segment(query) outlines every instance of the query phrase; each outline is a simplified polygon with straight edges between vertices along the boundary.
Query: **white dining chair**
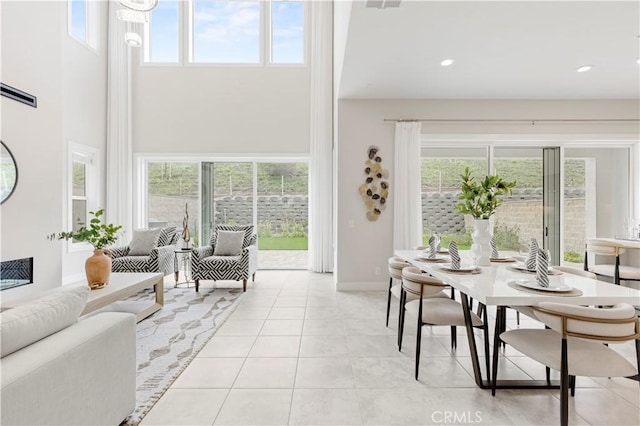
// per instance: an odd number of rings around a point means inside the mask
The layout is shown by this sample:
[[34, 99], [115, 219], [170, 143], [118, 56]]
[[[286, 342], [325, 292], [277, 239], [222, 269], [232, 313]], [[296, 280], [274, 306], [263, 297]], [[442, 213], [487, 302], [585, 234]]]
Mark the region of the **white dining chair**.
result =
[[[389, 284], [387, 304], [386, 325], [388, 327], [391, 303], [391, 297], [393, 296], [398, 299], [399, 303], [398, 336], [399, 347], [401, 347], [401, 329], [400, 324], [403, 319], [404, 310], [402, 309], [403, 303], [401, 298], [402, 270], [405, 267], [412, 265], [398, 256], [393, 256], [388, 259], [388, 270], [390, 278]], [[451, 344], [453, 349], [457, 344], [457, 339], [455, 329], [456, 328], [452, 327]], [[404, 303], [418, 298], [418, 295], [406, 294]], [[443, 293], [432, 296], [434, 297], [447, 298], [446, 294]], [[452, 288], [451, 290], [452, 298], [456, 298]], [[394, 286], [394, 279], [398, 281]]]
[[[542, 302], [533, 307], [535, 316], [550, 328], [544, 329], [515, 329], [500, 333], [500, 339], [524, 354], [548, 367], [560, 372], [561, 379], [560, 424], [564, 426], [568, 425], [568, 402], [570, 382], [570, 376], [609, 377], [628, 377], [636, 375], [640, 367], [640, 326], [633, 306], [626, 304], [620, 304], [604, 309], [549, 302]], [[606, 344], [635, 340], [637, 365], [633, 365], [623, 356]], [[497, 351], [494, 350], [492, 384], [492, 395], [496, 392], [498, 361]]]
[[[621, 281], [640, 281], [640, 268], [631, 266], [620, 265], [620, 255], [624, 253], [625, 249], [617, 246], [613, 243], [602, 239], [595, 238], [593, 239], [587, 239], [585, 245], [585, 249], [584, 270], [591, 272], [597, 275], [610, 278], [614, 284], [619, 285]], [[598, 256], [613, 257], [613, 263], [595, 263], [589, 266], [588, 254], [594, 254]]]
[[[405, 295], [411, 294], [419, 297], [404, 304], [404, 310], [417, 319], [417, 330], [415, 364], [415, 379], [418, 380], [421, 346], [422, 326], [451, 326], [453, 331], [456, 326], [466, 326], [462, 304], [448, 297], [440, 297], [447, 286], [444, 282], [415, 267], [410, 266], [403, 269], [402, 274], [403, 279], [401, 299], [404, 299]], [[484, 322], [474, 313], [470, 311], [473, 327], [483, 327], [485, 340], [485, 353], [488, 369], [489, 350], [488, 333], [486, 327], [486, 309]], [[401, 349], [404, 324], [404, 315], [403, 313], [399, 333], [399, 348]]]
[[[386, 325], [388, 328], [392, 295], [398, 299], [400, 299], [402, 276], [402, 270], [404, 267], [411, 266], [411, 264], [402, 258], [395, 256], [391, 256], [388, 260], [389, 286], [388, 289], [386, 319]], [[394, 286], [394, 280], [398, 281]], [[417, 296], [413, 297], [417, 299]]]

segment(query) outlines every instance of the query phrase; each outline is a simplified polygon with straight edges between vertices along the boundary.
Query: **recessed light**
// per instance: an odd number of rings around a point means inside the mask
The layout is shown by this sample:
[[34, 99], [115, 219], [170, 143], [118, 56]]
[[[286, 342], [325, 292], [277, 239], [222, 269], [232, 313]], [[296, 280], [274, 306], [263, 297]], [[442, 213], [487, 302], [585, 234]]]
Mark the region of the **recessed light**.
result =
[[128, 32], [124, 34], [124, 39], [126, 44], [132, 47], [139, 47], [142, 45], [142, 41], [141, 36], [136, 33], [132, 32]]
[[590, 65], [584, 65], [586, 66], [582, 66], [577, 69], [577, 72], [582, 73], [582, 72], [586, 72], [592, 69], [592, 66]]
[[639, 57], [636, 61], [639, 65], [640, 63], [640, 59]]
[[455, 62], [454, 61], [453, 59], [446, 59], [441, 61], [440, 65], [446, 67], [451, 65]]

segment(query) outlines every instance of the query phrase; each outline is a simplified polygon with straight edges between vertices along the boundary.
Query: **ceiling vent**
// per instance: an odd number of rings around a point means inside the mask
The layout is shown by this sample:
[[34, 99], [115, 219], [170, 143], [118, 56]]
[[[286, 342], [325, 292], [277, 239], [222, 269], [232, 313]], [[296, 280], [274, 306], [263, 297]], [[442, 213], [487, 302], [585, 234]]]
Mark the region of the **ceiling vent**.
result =
[[401, 0], [367, 0], [366, 3], [366, 7], [369, 8], [376, 8], [380, 9], [389, 8], [396, 8], [400, 6]]

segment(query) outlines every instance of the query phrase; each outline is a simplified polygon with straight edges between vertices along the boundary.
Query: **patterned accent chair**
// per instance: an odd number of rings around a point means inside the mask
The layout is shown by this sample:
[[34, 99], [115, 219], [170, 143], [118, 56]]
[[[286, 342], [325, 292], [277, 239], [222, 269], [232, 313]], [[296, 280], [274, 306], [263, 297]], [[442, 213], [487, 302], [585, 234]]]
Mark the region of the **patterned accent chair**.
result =
[[[246, 291], [247, 281], [250, 275], [255, 282], [255, 273], [258, 266], [257, 241], [257, 237], [254, 233], [254, 229], [253, 225], [217, 225], [215, 230], [212, 235], [208, 246], [193, 249], [191, 256], [191, 271], [195, 284], [196, 291], [199, 291], [199, 280], [228, 280], [243, 281], [243, 291]], [[217, 235], [219, 231], [244, 231], [245, 235], [243, 241], [241, 254], [234, 256], [215, 256], [214, 252], [216, 244]]]
[[111, 248], [110, 249], [113, 254], [112, 265], [112, 272], [138, 273], [143, 272], [161, 272], [164, 276], [177, 272], [177, 266], [175, 260], [175, 251], [177, 247], [178, 234], [175, 226], [162, 228], [158, 236], [157, 246], [146, 256], [129, 256], [130, 247], [126, 246]]

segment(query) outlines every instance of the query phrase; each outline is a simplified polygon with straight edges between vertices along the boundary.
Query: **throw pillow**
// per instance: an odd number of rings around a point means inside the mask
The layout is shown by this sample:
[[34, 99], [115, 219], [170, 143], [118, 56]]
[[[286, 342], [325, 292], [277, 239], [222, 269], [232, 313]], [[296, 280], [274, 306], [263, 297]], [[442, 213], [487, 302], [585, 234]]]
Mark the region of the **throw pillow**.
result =
[[158, 247], [170, 245], [174, 244], [174, 240], [176, 239], [177, 231], [175, 226], [166, 227], [161, 229], [158, 239]]
[[226, 231], [218, 230], [217, 232], [216, 245], [214, 249], [214, 255], [219, 256], [234, 256], [240, 254], [243, 246], [243, 240], [245, 235], [245, 231]]
[[48, 292], [37, 300], [10, 309], [0, 314], [1, 358], [59, 331], [75, 323], [86, 304], [90, 291], [87, 285], [81, 286], [64, 286]]
[[158, 239], [161, 229], [153, 229], [149, 230], [134, 230], [133, 238], [129, 246], [129, 256], [148, 256], [153, 248], [158, 247]]

